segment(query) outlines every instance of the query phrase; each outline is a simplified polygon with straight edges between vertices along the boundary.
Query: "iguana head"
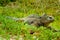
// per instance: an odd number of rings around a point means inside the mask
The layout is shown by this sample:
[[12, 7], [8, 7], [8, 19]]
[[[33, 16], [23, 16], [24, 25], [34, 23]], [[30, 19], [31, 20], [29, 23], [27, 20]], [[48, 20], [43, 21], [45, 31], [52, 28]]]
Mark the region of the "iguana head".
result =
[[43, 14], [40, 18], [41, 23], [44, 23], [42, 24], [47, 25], [53, 22], [54, 21], [54, 17], [52, 16], [48, 16], [47, 14]]

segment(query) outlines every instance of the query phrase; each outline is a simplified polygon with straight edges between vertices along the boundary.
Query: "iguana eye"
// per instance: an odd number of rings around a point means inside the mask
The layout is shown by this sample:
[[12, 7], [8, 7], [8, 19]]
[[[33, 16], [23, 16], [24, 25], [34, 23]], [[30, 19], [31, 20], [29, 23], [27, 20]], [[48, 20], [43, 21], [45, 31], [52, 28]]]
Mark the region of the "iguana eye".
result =
[[49, 18], [50, 19], [52, 19], [51, 15]]
[[54, 17], [50, 16], [47, 18], [47, 19], [51, 21], [54, 21]]

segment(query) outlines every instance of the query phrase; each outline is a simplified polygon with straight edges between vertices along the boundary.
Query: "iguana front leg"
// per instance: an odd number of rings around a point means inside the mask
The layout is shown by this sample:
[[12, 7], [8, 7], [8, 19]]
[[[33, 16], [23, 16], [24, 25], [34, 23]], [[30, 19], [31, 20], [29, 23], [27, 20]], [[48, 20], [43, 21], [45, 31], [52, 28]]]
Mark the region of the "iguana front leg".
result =
[[54, 32], [60, 32], [60, 31], [55, 29], [50, 26], [45, 27], [53, 31]]

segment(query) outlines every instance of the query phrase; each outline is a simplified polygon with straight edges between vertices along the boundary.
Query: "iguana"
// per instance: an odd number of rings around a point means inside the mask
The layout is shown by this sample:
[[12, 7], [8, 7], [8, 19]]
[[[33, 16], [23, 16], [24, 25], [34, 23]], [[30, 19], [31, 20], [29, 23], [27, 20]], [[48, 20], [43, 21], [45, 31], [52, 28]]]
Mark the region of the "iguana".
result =
[[[37, 28], [41, 26], [46, 27], [50, 29], [51, 29], [53, 28], [48, 25], [54, 21], [54, 17], [53, 16], [49, 16], [46, 14], [44, 14], [41, 16], [34, 14], [33, 14], [26, 17], [22, 18], [18, 18], [12, 17], [14, 18], [10, 17], [10, 18], [16, 20], [17, 21], [21, 21], [25, 23], [23, 24], [33, 25], [37, 27]], [[9, 17], [10, 16], [6, 17], [9, 18]]]

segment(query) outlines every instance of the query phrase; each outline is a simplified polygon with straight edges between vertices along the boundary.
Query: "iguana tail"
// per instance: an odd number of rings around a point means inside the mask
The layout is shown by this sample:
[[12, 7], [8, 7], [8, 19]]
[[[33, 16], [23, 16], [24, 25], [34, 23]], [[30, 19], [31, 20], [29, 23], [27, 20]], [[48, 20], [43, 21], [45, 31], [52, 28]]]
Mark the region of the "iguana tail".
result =
[[20, 21], [24, 21], [26, 19], [22, 18], [18, 18], [9, 16], [6, 16], [7, 19], [11, 19], [17, 21], [17, 22]]

